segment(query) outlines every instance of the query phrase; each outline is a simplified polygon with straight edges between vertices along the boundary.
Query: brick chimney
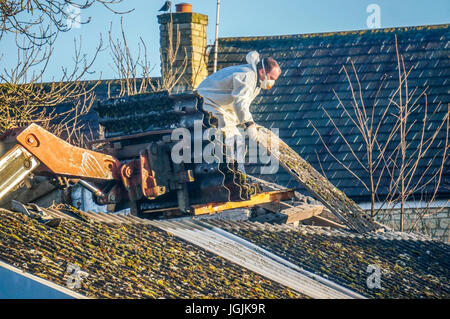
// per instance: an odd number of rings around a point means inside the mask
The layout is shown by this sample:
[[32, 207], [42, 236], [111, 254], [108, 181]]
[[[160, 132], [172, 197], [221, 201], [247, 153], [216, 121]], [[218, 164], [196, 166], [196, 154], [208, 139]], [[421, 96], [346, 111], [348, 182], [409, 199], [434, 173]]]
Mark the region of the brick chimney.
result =
[[[208, 22], [208, 16], [198, 13], [192, 12], [192, 4], [182, 3], [176, 5], [176, 13], [165, 13], [158, 16], [158, 20], [160, 27], [161, 63], [163, 79], [167, 81], [171, 78], [177, 77], [182, 74], [180, 80], [174, 90], [179, 91], [190, 90], [195, 89], [208, 74], [207, 68], [206, 45], [206, 30]], [[172, 41], [169, 40], [172, 36]]]

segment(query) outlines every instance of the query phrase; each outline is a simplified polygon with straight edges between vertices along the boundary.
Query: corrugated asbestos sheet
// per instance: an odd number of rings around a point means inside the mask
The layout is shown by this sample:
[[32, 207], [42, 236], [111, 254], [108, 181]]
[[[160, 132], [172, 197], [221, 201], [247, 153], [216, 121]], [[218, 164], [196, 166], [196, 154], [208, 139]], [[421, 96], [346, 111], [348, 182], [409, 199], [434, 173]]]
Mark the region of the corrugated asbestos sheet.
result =
[[312, 298], [329, 299], [335, 299], [364, 298], [363, 296], [303, 269], [255, 245], [244, 239], [231, 234], [217, 227], [214, 227], [207, 224], [189, 219], [179, 219], [181, 220], [159, 221], [150, 222], [151, 224], [167, 231], [181, 238], [220, 256], [290, 288], [296, 291]]
[[289, 227], [285, 225], [273, 225], [265, 223], [221, 221], [208, 220], [210, 224], [243, 238], [258, 246], [271, 252], [296, 265], [369, 298], [448, 298], [450, 294], [450, 246], [446, 243], [432, 240], [422, 235], [392, 231], [362, 235], [355, 234], [344, 230], [313, 226]]
[[236, 222], [212, 219], [152, 221], [129, 216], [87, 212], [62, 207], [58, 209], [41, 209], [44, 215], [18, 213], [0, 209], [0, 260], [22, 270], [65, 287], [71, 275], [69, 269], [76, 267], [85, 274], [80, 278], [80, 286], [72, 290], [92, 298], [309, 298], [444, 298], [450, 297], [450, 245], [420, 235], [389, 231], [362, 236], [348, 231], [315, 226], [298, 225], [299, 227], [246, 221]]
[[[240, 266], [262, 276], [311, 298], [362, 298], [362, 296], [332, 282], [308, 272], [254, 245], [249, 242], [215, 227], [210, 226], [206, 223], [188, 218], [164, 221], [151, 221], [131, 216], [118, 215], [99, 213], [87, 213], [76, 210], [60, 210], [39, 208], [41, 214], [38, 220], [48, 225], [52, 225], [54, 229], [63, 228], [63, 225], [49, 222], [51, 218], [62, 219], [61, 224], [66, 220], [70, 221], [81, 220], [86, 223], [104, 223], [112, 225], [123, 225], [143, 227], [147, 228], [154, 226], [176, 236]], [[32, 209], [38, 208], [34, 205], [30, 206], [23, 205], [19, 209], [28, 208], [24, 213], [31, 217], [35, 214]]]
[[[90, 298], [308, 298], [308, 297], [265, 277], [198, 247], [149, 224], [144, 220], [127, 217], [83, 212], [65, 209], [55, 210], [41, 209], [46, 213], [44, 218], [0, 209], [0, 260], [16, 268], [72, 290]], [[59, 223], [50, 222], [52, 218], [61, 218]]]

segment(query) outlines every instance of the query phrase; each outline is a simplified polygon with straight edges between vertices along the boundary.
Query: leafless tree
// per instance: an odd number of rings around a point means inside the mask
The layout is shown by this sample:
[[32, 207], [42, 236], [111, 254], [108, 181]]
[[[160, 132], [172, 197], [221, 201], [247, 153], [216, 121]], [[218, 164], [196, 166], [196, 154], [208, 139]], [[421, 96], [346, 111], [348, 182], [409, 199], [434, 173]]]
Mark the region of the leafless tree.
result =
[[[86, 82], [81, 80], [91, 66], [102, 46], [102, 40], [89, 61], [81, 53], [81, 42], [75, 42], [73, 67], [69, 70], [66, 66], [61, 77], [58, 81], [47, 83], [41, 81], [53, 53], [50, 47], [32, 46], [28, 49], [18, 48], [17, 64], [9, 69], [4, 68], [0, 73], [0, 134], [10, 128], [36, 123], [75, 144], [81, 143], [83, 138], [79, 133], [84, 124], [79, 122], [79, 118], [88, 112], [95, 98], [94, 91], [99, 81]], [[57, 112], [56, 107], [65, 102], [68, 106], [64, 112]]]
[[[399, 83], [397, 89], [389, 96], [387, 101], [379, 103], [378, 96], [386, 78], [385, 74], [372, 105], [367, 106], [364, 101], [362, 87], [355, 66], [351, 63], [353, 72], [357, 85], [356, 90], [345, 65], [343, 67], [352, 95], [351, 106], [345, 105], [334, 90], [334, 93], [345, 115], [357, 129], [363, 140], [363, 145], [366, 155], [363, 160], [358, 156], [353, 143], [341, 131], [335, 121], [322, 106], [324, 112], [352, 156], [369, 177], [367, 182], [358, 175], [355, 169], [348, 166], [332, 152], [319, 131], [310, 120], [310, 123], [330, 155], [354, 177], [360, 182], [370, 195], [371, 201], [371, 214], [373, 218], [384, 208], [393, 208], [400, 203], [400, 230], [405, 231], [406, 202], [419, 194], [423, 195], [427, 188], [432, 185], [433, 190], [431, 196], [427, 195], [427, 206], [419, 216], [419, 218], [430, 215], [428, 207], [435, 199], [440, 186], [444, 169], [449, 157], [449, 106], [443, 118], [439, 119], [439, 125], [430, 130], [430, 116], [443, 106], [439, 103], [431, 113], [427, 98], [427, 86], [421, 91], [417, 88], [412, 89], [408, 87], [408, 77], [414, 67], [406, 69], [404, 59], [399, 52], [397, 44], [397, 38], [395, 38], [397, 58], [397, 64]], [[389, 188], [387, 197], [383, 198], [378, 197], [379, 188], [383, 177], [387, 177], [389, 181]], [[413, 137], [409, 133], [420, 127], [421, 136], [418, 147], [412, 148]], [[436, 138], [445, 131], [445, 140], [439, 151], [432, 150], [432, 146], [436, 147]], [[379, 138], [380, 128], [388, 122], [391, 127], [387, 138]], [[418, 112], [424, 116], [421, 123], [416, 120], [410, 120], [413, 114]], [[375, 210], [375, 202], [383, 202], [382, 208]], [[436, 169], [430, 164], [439, 159], [440, 164]], [[416, 229], [419, 219], [409, 228]], [[432, 160], [427, 163], [423, 161], [431, 156]], [[416, 168], [420, 167], [426, 167], [420, 171]], [[440, 210], [432, 210], [435, 215]]]
[[[5, 35], [14, 35], [17, 48], [17, 61], [13, 67], [0, 69], [0, 133], [11, 127], [37, 123], [73, 143], [82, 144], [85, 137], [80, 132], [84, 124], [79, 121], [80, 117], [88, 112], [95, 98], [94, 89], [98, 83], [97, 81], [82, 81], [83, 76], [87, 74], [103, 44], [101, 38], [91, 60], [81, 54], [81, 40], [75, 42], [74, 64], [72, 68], [63, 66], [63, 75], [50, 83], [43, 83], [43, 76], [51, 60], [53, 49], [53, 45], [59, 32], [69, 31], [74, 23], [85, 24], [91, 22], [91, 17], [81, 20], [81, 12], [95, 5], [99, 5], [116, 14], [128, 13], [133, 10], [120, 11], [114, 9], [123, 0], [0, 0], [0, 41], [6, 40]], [[63, 103], [67, 105], [62, 113], [60, 108], [56, 112], [56, 106]], [[0, 59], [5, 56], [0, 55]]]
[[[381, 125], [387, 115], [389, 108], [389, 104], [384, 110], [378, 123], [375, 123], [375, 117], [376, 101], [371, 108], [371, 112], [369, 112], [363, 98], [361, 84], [353, 62], [351, 62], [352, 69], [357, 83], [357, 92], [355, 90], [349, 74], [345, 66], [342, 67], [345, 73], [352, 95], [351, 107], [348, 107], [343, 103], [334, 89], [333, 92], [338, 101], [339, 105], [343, 110], [346, 117], [348, 117], [363, 138], [366, 156], [365, 161], [357, 156], [354, 146], [341, 131], [335, 121], [325, 109], [321, 106], [322, 109], [338, 134], [345, 144], [353, 157], [364, 171], [369, 175], [369, 182], [364, 181], [354, 170], [349, 167], [335, 155], [331, 151], [318, 130], [310, 120], [309, 122], [318, 135], [329, 154], [354, 177], [358, 180], [369, 193], [371, 198], [371, 216], [375, 217], [375, 203], [377, 200], [376, 195], [384, 173], [384, 169], [382, 157], [378, 156], [373, 156], [376, 150], [380, 151], [380, 145], [378, 142], [378, 135]], [[385, 77], [383, 77], [383, 81], [379, 87], [375, 100], [377, 100], [380, 90], [384, 83]], [[377, 171], [381, 166], [381, 171]], [[376, 172], [380, 174], [376, 177]]]
[[[400, 202], [400, 230], [404, 231], [405, 211], [405, 203], [416, 194], [425, 190], [428, 185], [434, 186], [431, 197], [426, 199], [428, 203], [424, 212], [428, 211], [429, 205], [434, 201], [441, 184], [442, 176], [444, 169], [449, 157], [449, 129], [450, 105], [447, 105], [447, 112], [435, 129], [431, 127], [429, 119], [441, 106], [440, 102], [430, 114], [427, 96], [428, 86], [419, 93], [417, 88], [412, 89], [408, 87], [408, 77], [412, 69], [406, 70], [404, 59], [399, 53], [396, 39], [397, 64], [399, 80], [398, 94], [390, 98], [390, 102], [395, 105], [397, 112], [393, 115], [396, 119], [394, 129], [399, 138], [398, 146], [384, 159], [391, 181], [389, 194], [387, 198], [388, 206], [392, 207]], [[418, 147], [413, 147], [409, 132], [417, 125], [420, 129], [420, 142]], [[445, 131], [445, 139], [440, 151], [429, 151], [435, 144], [436, 138], [441, 131]], [[410, 120], [412, 114], [420, 110], [424, 116], [421, 124], [415, 120]], [[437, 159], [441, 163], [433, 171], [432, 164]], [[424, 158], [432, 153], [433, 158], [424, 164]], [[427, 166], [421, 173], [416, 170], [419, 166]]]
[[[109, 41], [110, 53], [112, 57], [114, 69], [120, 85], [120, 91], [118, 96], [138, 94], [147, 92], [172, 91], [175, 86], [179, 84], [187, 65], [187, 56], [183, 56], [183, 62], [178, 66], [176, 62], [180, 57], [180, 34], [179, 30], [173, 30], [173, 22], [168, 22], [169, 44], [168, 49], [161, 54], [162, 58], [161, 64], [162, 78], [151, 78], [150, 74], [155, 67], [148, 58], [147, 51], [147, 46], [142, 38], [139, 39], [137, 55], [130, 50], [124, 30], [123, 19], [121, 19], [121, 39], [114, 39], [112, 35], [112, 26], [110, 27], [109, 36]], [[107, 96], [111, 95], [109, 88]]]
[[74, 19], [77, 19], [76, 23], [83, 24], [89, 23], [92, 19], [81, 20], [79, 13], [83, 10], [90, 8], [93, 4], [98, 4], [117, 14], [122, 13], [127, 13], [131, 11], [120, 12], [112, 8], [123, 0], [81, 0], [83, 1], [70, 0], [0, 0], [0, 40], [4, 34], [10, 33], [26, 37], [28, 45], [35, 46], [44, 46], [54, 43], [57, 36], [58, 32], [65, 32], [71, 29]]
[[[170, 14], [170, 20], [167, 25], [168, 37], [167, 36], [168, 44], [167, 49], [161, 49], [161, 71], [162, 75], [161, 86], [170, 92], [175, 86], [179, 84], [186, 70], [188, 60], [186, 48], [180, 52], [181, 46], [181, 41], [179, 27], [177, 24], [175, 31], [174, 26], [172, 18], [172, 14]], [[182, 58], [182, 63], [177, 63], [177, 60], [181, 60]]]

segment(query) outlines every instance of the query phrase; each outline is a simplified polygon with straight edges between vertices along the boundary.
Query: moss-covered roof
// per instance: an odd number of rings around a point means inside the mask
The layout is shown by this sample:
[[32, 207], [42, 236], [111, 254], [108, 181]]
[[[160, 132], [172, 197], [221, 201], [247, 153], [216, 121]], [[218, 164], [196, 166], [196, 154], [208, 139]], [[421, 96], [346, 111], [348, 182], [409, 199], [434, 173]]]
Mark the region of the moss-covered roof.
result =
[[69, 274], [68, 270], [71, 265], [79, 266], [81, 270], [89, 275], [80, 279], [80, 287], [73, 290], [92, 298], [302, 298], [307, 297], [279, 284], [184, 241], [148, 224], [110, 224], [99, 222], [64, 219], [58, 227], [51, 228], [22, 214], [0, 209], [0, 260], [33, 274], [63, 286], [67, 285]]
[[[16, 267], [62, 286], [68, 286], [69, 268], [78, 267], [89, 276], [80, 278], [80, 288], [68, 287], [91, 298], [305, 298], [306, 296], [197, 246], [157, 227], [158, 223], [149, 222], [142, 219], [101, 214], [75, 214], [62, 210], [56, 213], [66, 216], [57, 227], [50, 227], [35, 219], [22, 214], [0, 209], [0, 260]], [[348, 231], [307, 225], [292, 226], [246, 221], [236, 222], [212, 219], [202, 221], [206, 227], [216, 227], [241, 237], [303, 269], [369, 298], [450, 298], [450, 245], [432, 240], [425, 236], [398, 232], [371, 233], [363, 236]], [[375, 268], [380, 270], [380, 287], [369, 285]]]
[[[450, 246], [445, 243], [424, 238], [416, 235], [397, 232], [377, 233], [365, 236], [353, 234], [344, 230], [333, 230], [321, 227], [300, 225], [299, 227], [290, 227], [265, 223], [217, 221], [211, 220], [208, 223], [240, 236], [273, 253], [305, 269], [370, 298], [450, 298]], [[370, 288], [371, 283], [376, 283], [374, 277], [369, 278], [374, 272], [375, 267], [380, 267], [380, 290], [374, 285]]]

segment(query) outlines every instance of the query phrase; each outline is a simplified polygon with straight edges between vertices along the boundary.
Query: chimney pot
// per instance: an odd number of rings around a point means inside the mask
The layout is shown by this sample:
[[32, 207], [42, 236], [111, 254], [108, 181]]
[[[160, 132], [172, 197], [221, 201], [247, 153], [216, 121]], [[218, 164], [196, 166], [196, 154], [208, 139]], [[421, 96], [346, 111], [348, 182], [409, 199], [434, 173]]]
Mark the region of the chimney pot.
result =
[[178, 3], [180, 4], [176, 4], [176, 12], [192, 12], [192, 4], [186, 3]]

